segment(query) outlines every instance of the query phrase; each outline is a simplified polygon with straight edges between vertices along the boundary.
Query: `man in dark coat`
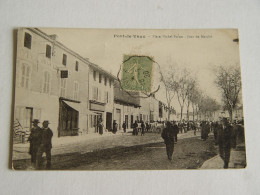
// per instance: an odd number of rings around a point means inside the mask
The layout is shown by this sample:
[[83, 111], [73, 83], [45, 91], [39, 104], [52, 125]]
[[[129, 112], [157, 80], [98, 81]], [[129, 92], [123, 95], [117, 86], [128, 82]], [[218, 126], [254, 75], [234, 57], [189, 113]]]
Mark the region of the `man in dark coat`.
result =
[[34, 119], [32, 123], [33, 123], [33, 127], [32, 127], [30, 135], [28, 139], [29, 143], [30, 141], [30, 146], [29, 153], [31, 156], [31, 162], [34, 167], [36, 166], [36, 160], [37, 152], [41, 143], [41, 129], [38, 125], [39, 121], [38, 119]]
[[176, 144], [177, 142], [177, 135], [179, 132], [179, 128], [176, 123], [176, 121], [173, 121], [173, 125], [174, 139]]
[[104, 126], [102, 121], [102, 117], [101, 119], [100, 117], [98, 125], [99, 134], [102, 135], [103, 135], [103, 130]]
[[172, 124], [168, 121], [166, 124], [166, 128], [164, 128], [162, 133], [161, 135], [164, 140], [164, 142], [166, 145], [166, 149], [167, 155], [169, 160], [172, 160], [172, 156], [174, 149], [174, 133]]
[[232, 143], [232, 134], [233, 128], [228, 122], [227, 118], [223, 118], [222, 121], [222, 126], [221, 124], [218, 133], [218, 138], [219, 150], [220, 156], [224, 162], [224, 168], [227, 169], [228, 167], [229, 162], [230, 158], [230, 154]]
[[137, 121], [135, 121], [135, 123], [133, 125], [133, 135], [136, 135], [137, 137], [138, 133], [138, 129], [137, 131], [138, 125]]
[[118, 123], [117, 125], [116, 120], [114, 120], [113, 125], [113, 133], [116, 134], [118, 126]]
[[124, 120], [122, 127], [124, 131], [125, 134], [126, 132], [126, 124]]
[[143, 136], [145, 131], [145, 125], [143, 121], [141, 123], [141, 136]]
[[53, 134], [52, 130], [48, 127], [49, 123], [47, 120], [43, 122], [43, 126], [41, 134], [41, 143], [39, 149], [37, 153], [37, 158], [36, 165], [39, 170], [40, 167], [42, 162], [42, 156], [44, 152], [46, 153], [47, 165], [46, 165], [49, 170], [51, 167], [51, 158], [52, 138]]

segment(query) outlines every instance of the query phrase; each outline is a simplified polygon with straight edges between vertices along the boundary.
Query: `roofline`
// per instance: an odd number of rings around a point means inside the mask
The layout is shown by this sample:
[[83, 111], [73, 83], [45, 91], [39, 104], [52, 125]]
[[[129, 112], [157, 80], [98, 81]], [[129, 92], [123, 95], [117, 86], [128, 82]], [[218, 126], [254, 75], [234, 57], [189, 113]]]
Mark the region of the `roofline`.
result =
[[103, 72], [109, 76], [114, 79], [117, 79], [117, 77], [103, 69], [99, 66], [91, 62], [83, 57], [77, 53], [70, 49], [60, 42], [51, 38], [49, 35], [37, 28], [26, 28], [26, 29], [31, 31], [42, 37], [52, 43], [57, 45], [58, 46], [62, 49], [63, 49], [67, 52], [79, 59], [91, 67], [98, 70]]

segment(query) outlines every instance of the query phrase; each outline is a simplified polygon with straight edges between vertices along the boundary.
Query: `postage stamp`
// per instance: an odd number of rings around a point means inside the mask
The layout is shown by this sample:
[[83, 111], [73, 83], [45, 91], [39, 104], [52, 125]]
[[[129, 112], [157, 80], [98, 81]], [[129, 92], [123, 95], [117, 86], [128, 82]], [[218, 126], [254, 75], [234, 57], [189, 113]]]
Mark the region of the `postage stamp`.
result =
[[151, 92], [152, 84], [153, 63], [153, 59], [152, 58], [148, 56], [128, 55], [124, 55], [123, 60], [122, 74], [121, 81], [121, 85], [124, 90], [131, 91], [147, 92]]

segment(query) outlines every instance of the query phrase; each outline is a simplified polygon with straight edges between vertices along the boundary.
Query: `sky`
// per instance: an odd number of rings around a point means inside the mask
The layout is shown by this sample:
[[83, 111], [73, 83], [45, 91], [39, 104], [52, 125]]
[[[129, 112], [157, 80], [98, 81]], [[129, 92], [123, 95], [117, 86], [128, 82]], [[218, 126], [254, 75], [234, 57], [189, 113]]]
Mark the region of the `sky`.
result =
[[[191, 30], [162, 30], [110, 29], [73, 29], [51, 28], [41, 28], [42, 31], [50, 35], [54, 34], [58, 35], [58, 41], [82, 56], [89, 59], [92, 62], [115, 75], [117, 74], [123, 59], [123, 55], [147, 55], [153, 57], [155, 61], [159, 64], [163, 73], [168, 71], [169, 65], [188, 68], [197, 79], [199, 84], [199, 88], [206, 94], [221, 104], [221, 94], [214, 83], [216, 72], [216, 67], [220, 65], [228, 66], [239, 65], [239, 45], [232, 40], [238, 38], [238, 33], [236, 29], [231, 29], [215, 30], [211, 29]], [[158, 68], [156, 64], [153, 75], [154, 79], [153, 85], [154, 89], [161, 85], [156, 78], [158, 78]], [[164, 91], [162, 90], [157, 93], [164, 98]], [[177, 104], [176, 97], [173, 104]]]

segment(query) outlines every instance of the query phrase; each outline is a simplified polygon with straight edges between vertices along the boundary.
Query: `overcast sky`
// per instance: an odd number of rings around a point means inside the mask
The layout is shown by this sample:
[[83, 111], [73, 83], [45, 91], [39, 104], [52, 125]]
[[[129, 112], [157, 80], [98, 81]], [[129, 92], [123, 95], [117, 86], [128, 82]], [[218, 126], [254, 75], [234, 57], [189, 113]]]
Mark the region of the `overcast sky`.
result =
[[[232, 40], [238, 38], [237, 30], [233, 29], [225, 30], [116, 30], [94, 29], [56, 29], [58, 28], [48, 29], [40, 29], [48, 34], [54, 34], [58, 35], [58, 40], [66, 46], [79, 54], [83, 57], [89, 58], [89, 60], [115, 75], [117, 74], [119, 67], [122, 62], [124, 54], [143, 55], [148, 55], [154, 57], [154, 60], [159, 63], [162, 68], [167, 71], [169, 64], [176, 64], [180, 67], [187, 67], [197, 76], [200, 87], [205, 93], [221, 103], [221, 96], [214, 83], [215, 75], [215, 67], [218, 65], [232, 65], [239, 64], [239, 45]], [[154, 77], [158, 76], [158, 72], [154, 70]], [[137, 35], [143, 38], [135, 38], [134, 35]], [[158, 83], [154, 83], [154, 87], [158, 87]]]

